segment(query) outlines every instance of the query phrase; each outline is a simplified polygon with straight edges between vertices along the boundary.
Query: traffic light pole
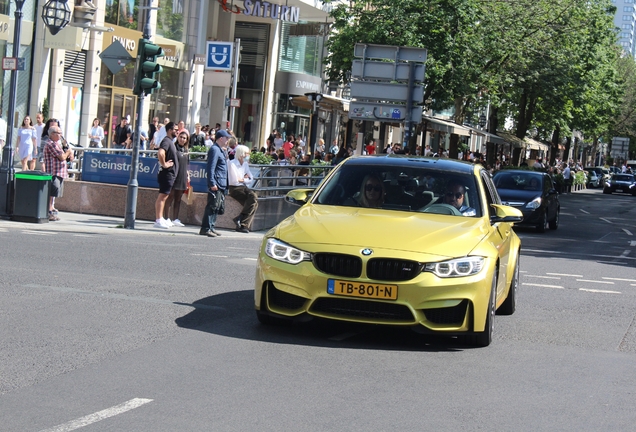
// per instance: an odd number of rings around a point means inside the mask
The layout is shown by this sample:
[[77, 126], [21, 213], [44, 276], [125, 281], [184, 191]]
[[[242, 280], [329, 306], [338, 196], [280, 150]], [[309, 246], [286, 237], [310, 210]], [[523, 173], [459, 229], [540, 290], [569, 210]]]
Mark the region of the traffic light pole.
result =
[[[138, 179], [140, 134], [145, 95], [144, 91], [139, 93], [138, 98], [136, 116], [136, 122], [133, 143], [133, 148], [130, 172], [130, 178], [127, 187], [127, 195], [124, 228], [131, 229], [135, 228], [136, 209], [138, 193]], [[151, 21], [151, 0], [146, 0], [146, 20], [144, 28], [143, 38], [149, 40], [151, 36], [150, 19]], [[143, 68], [144, 58], [143, 45], [140, 44], [137, 57], [137, 68]], [[139, 72], [136, 76], [140, 76]]]

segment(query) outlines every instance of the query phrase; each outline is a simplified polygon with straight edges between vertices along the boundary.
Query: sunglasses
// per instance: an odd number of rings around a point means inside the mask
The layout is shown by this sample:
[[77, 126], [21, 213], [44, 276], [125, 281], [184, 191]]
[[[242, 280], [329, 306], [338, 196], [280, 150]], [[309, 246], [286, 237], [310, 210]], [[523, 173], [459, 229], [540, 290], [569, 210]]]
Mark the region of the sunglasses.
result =
[[368, 184], [365, 187], [365, 191], [369, 192], [373, 191], [377, 192], [381, 192], [382, 191], [382, 187], [378, 185], [374, 185]]
[[447, 191], [446, 196], [451, 197], [455, 197], [453, 198], [459, 199], [463, 197], [464, 193], [460, 192], [448, 192]]

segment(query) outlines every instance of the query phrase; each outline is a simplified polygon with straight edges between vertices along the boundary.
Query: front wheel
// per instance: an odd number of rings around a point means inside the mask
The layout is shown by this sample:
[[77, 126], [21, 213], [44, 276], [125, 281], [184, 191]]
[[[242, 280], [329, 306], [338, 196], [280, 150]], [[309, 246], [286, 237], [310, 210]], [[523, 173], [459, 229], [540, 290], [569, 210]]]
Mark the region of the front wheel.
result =
[[506, 299], [502, 304], [497, 310], [496, 313], [500, 315], [511, 315], [515, 312], [516, 308], [516, 303], [517, 293], [519, 282], [519, 262], [520, 256], [518, 251], [517, 258], [512, 279]]
[[490, 345], [494, 331], [495, 308], [496, 300], [496, 286], [497, 282], [496, 273], [494, 274], [491, 288], [490, 297], [486, 318], [485, 327], [483, 331], [474, 333], [466, 336], [465, 339], [468, 344], [478, 347], [486, 347]]
[[536, 227], [538, 233], [543, 233], [546, 231], [547, 217], [547, 211], [548, 210], [544, 211], [539, 222]]
[[561, 209], [557, 208], [555, 216], [553, 220], [549, 222], [549, 227], [551, 230], [555, 230], [558, 228], [559, 224], [559, 216], [560, 210]]

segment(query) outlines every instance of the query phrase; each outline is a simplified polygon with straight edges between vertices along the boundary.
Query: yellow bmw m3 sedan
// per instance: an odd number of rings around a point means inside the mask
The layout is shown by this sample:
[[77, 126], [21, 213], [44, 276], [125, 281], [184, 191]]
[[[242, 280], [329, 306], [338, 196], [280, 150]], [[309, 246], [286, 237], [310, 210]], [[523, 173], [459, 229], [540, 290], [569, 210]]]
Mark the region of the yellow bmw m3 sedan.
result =
[[492, 342], [495, 314], [508, 315], [514, 313], [519, 279], [520, 240], [511, 227], [522, 220], [521, 211], [502, 205], [490, 175], [482, 166], [445, 159], [396, 156], [378, 157], [350, 157], [332, 171], [316, 190], [298, 189], [287, 193], [286, 200], [301, 207], [266, 234], [260, 249], [255, 285], [255, 306], [258, 319], [266, 325], [286, 320], [304, 322], [314, 317], [352, 322], [410, 327], [417, 332], [462, 337], [471, 345], [487, 346]]

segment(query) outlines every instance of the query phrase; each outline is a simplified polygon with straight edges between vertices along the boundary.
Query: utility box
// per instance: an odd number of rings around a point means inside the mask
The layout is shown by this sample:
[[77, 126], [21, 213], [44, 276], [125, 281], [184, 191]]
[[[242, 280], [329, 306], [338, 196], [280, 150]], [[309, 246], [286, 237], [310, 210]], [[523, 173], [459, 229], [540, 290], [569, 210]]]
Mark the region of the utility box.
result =
[[15, 188], [14, 209], [12, 219], [17, 221], [39, 223], [48, 223], [49, 219], [48, 211], [49, 197], [49, 191], [52, 178], [50, 174], [39, 171], [24, 171], [15, 174]]

